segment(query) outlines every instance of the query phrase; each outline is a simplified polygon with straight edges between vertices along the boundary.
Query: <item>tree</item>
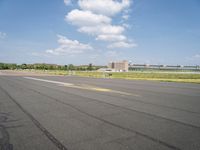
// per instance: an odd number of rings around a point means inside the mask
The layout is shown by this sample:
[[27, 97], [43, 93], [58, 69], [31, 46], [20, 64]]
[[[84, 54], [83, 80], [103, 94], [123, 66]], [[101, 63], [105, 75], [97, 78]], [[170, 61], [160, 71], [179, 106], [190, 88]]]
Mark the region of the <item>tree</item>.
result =
[[4, 68], [4, 64], [2, 63], [0, 63], [0, 69], [3, 70]]
[[87, 69], [87, 70], [92, 71], [93, 69], [92, 63], [90, 63]]
[[68, 70], [75, 70], [75, 68], [73, 64], [69, 64], [68, 66]]
[[64, 65], [64, 70], [68, 70], [68, 65]]
[[22, 64], [21, 67], [21, 69], [27, 69], [27, 64]]

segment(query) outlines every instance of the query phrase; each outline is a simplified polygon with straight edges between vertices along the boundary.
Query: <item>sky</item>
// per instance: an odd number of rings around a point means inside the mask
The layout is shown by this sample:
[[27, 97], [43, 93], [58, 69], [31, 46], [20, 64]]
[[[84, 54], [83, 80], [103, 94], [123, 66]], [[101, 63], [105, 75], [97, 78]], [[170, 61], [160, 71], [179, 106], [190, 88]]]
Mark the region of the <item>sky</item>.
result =
[[109, 61], [126, 60], [136, 64], [152, 64], [175, 65], [200, 65], [200, 0], [19, 0], [15, 1], [11, 0], [0, 0], [0, 62], [23, 64], [21, 63], [41, 63], [64, 64], [73, 64], [78, 65], [91, 63], [97, 65], [106, 65]]

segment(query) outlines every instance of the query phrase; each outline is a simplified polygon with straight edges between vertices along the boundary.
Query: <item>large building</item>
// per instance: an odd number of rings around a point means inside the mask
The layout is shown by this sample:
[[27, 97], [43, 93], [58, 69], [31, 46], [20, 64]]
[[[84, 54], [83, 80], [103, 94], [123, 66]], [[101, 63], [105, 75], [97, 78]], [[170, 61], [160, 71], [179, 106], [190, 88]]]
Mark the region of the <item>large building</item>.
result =
[[129, 70], [161, 70], [176, 71], [198, 71], [199, 73], [200, 69], [200, 66], [196, 65], [198, 66], [190, 66], [174, 65], [158, 65], [142, 64], [132, 64], [130, 65], [129, 66]]
[[108, 69], [109, 68], [117, 72], [128, 72], [129, 64], [128, 66], [128, 61], [125, 60], [123, 61], [110, 62], [108, 65]]

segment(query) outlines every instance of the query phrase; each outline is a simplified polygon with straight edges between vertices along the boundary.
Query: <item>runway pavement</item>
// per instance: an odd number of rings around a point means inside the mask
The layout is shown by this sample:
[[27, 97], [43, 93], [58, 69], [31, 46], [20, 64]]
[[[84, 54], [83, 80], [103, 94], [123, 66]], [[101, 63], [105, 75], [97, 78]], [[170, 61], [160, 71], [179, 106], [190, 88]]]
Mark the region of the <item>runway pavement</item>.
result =
[[69, 76], [49, 76], [8, 72], [0, 71], [0, 150], [200, 150], [200, 84], [173, 83], [165, 82], [142, 81], [113, 79], [100, 79]]

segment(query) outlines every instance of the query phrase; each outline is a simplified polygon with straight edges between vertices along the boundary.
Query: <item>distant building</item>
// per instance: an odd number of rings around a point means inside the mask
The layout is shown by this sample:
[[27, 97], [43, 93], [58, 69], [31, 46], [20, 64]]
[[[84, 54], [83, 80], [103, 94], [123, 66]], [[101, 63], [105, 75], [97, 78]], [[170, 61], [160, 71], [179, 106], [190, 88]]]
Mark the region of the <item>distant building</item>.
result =
[[181, 71], [200, 71], [200, 66], [191, 66], [175, 65], [155, 65], [139, 64], [133, 64], [129, 66], [129, 69], [132, 70], [159, 70], [178, 71], [178, 70]]
[[129, 64], [128, 66], [128, 61], [126, 60], [122, 61], [111, 62], [108, 64], [108, 68], [109, 68], [117, 72], [128, 72]]

